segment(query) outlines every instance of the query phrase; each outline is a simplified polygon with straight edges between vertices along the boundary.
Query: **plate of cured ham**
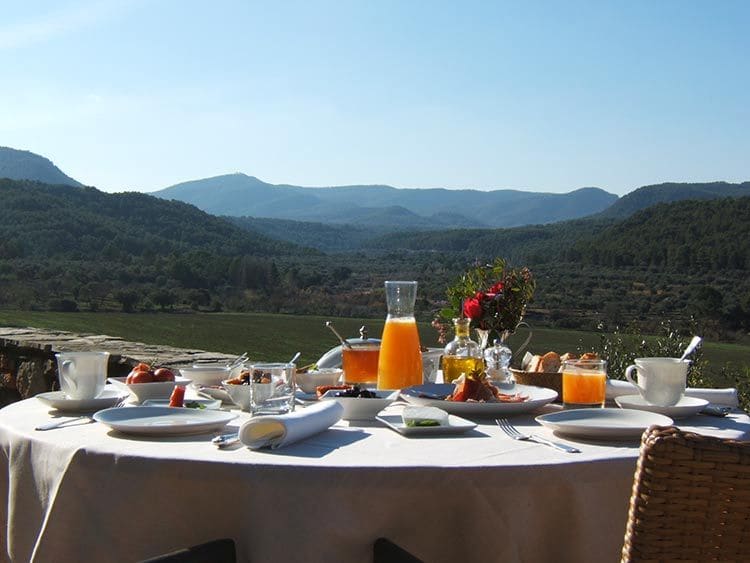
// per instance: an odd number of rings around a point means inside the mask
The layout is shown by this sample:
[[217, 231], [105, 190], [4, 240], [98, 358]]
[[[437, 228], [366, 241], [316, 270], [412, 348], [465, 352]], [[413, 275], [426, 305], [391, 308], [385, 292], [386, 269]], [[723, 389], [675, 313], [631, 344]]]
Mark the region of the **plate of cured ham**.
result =
[[437, 407], [451, 414], [467, 417], [490, 417], [531, 412], [555, 400], [558, 395], [556, 391], [547, 388], [525, 385], [516, 385], [509, 389], [498, 389], [489, 383], [480, 382], [484, 389], [464, 389], [464, 382], [444, 384], [435, 383], [408, 387], [401, 391], [402, 398], [411, 404]]

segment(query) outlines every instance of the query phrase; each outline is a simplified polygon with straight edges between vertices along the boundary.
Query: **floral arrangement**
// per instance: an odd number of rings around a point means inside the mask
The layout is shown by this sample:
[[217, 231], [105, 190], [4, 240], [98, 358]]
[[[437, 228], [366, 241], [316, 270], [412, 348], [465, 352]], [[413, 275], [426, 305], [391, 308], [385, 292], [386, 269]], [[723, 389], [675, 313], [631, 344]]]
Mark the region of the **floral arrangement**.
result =
[[527, 304], [532, 300], [536, 283], [529, 269], [525, 267], [520, 269], [509, 268], [505, 260], [497, 257], [492, 264], [479, 264], [465, 272], [446, 292], [450, 307], [442, 310], [433, 324], [438, 330], [443, 342], [447, 322], [453, 318], [461, 316], [471, 319], [471, 327], [489, 331], [499, 336], [506, 332], [513, 333], [523, 318]]

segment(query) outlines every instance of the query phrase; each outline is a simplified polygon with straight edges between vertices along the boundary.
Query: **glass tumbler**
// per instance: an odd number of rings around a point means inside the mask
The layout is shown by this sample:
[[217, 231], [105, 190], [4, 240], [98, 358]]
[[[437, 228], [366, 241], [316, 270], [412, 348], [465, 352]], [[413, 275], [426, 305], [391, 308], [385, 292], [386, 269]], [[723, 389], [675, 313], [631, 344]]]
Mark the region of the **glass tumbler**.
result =
[[249, 366], [251, 391], [250, 410], [252, 414], [284, 414], [295, 410], [295, 388], [294, 375], [296, 367], [293, 363], [257, 363]]
[[565, 360], [562, 367], [562, 397], [564, 407], [569, 408], [604, 407], [606, 396], [606, 361], [601, 359], [589, 360], [574, 360]]

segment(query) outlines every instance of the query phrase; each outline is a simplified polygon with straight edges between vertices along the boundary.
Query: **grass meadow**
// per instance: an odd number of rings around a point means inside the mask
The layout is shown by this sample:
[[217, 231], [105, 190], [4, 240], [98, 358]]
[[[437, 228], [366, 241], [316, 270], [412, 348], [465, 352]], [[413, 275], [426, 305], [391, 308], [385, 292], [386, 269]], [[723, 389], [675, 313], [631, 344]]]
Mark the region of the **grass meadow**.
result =
[[[356, 337], [360, 326], [367, 325], [371, 337], [380, 337], [385, 319], [362, 319], [243, 313], [91, 313], [87, 312], [69, 313], [0, 311], [0, 326], [34, 327], [93, 334], [104, 334], [132, 341], [236, 354], [246, 352], [254, 359], [272, 361], [285, 361], [298, 351], [302, 353], [300, 363], [313, 363], [326, 351], [337, 344], [337, 340], [324, 322], [331, 319], [341, 334], [347, 337]], [[534, 330], [529, 348], [534, 354], [553, 350], [560, 352], [591, 349], [599, 343], [599, 335], [593, 332], [540, 328]], [[750, 366], [750, 346], [709, 341], [704, 343], [704, 357], [712, 367], [730, 364], [735, 367]], [[419, 327], [422, 344], [426, 346], [438, 346], [435, 330], [427, 323], [420, 323]], [[527, 337], [528, 331], [522, 328], [511, 338], [510, 345], [515, 351]]]

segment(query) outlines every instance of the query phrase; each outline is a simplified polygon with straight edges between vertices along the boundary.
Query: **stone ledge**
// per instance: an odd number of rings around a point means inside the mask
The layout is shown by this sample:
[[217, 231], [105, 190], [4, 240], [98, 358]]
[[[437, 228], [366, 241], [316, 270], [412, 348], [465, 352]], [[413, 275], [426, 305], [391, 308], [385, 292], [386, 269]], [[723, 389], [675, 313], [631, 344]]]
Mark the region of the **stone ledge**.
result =
[[80, 334], [53, 330], [32, 328], [0, 327], [0, 407], [15, 401], [33, 396], [39, 393], [59, 388], [57, 381], [57, 367], [54, 354], [63, 351], [110, 351], [108, 374], [115, 377], [124, 376], [140, 361], [158, 361], [159, 365], [171, 367], [189, 365], [195, 362], [221, 361], [233, 359], [232, 355], [193, 349], [188, 349], [126, 341], [121, 338], [104, 335]]

